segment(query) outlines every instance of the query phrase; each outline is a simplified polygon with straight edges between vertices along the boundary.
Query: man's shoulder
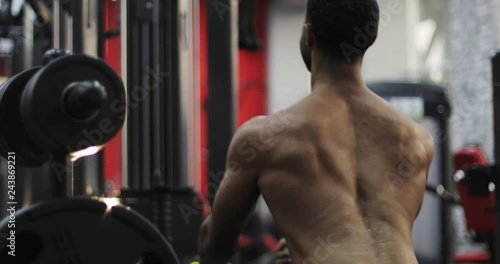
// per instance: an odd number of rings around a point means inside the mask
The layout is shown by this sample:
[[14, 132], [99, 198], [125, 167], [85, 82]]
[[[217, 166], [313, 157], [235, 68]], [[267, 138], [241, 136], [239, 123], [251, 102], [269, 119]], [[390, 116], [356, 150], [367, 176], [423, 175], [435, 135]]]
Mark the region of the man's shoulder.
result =
[[231, 149], [232, 149], [233, 153], [241, 156], [249, 160], [258, 160], [256, 158], [263, 160], [268, 160], [285, 142], [289, 145], [293, 140], [296, 133], [303, 122], [303, 119], [299, 115], [287, 110], [283, 110], [266, 116], [258, 116], [251, 119], [241, 125], [234, 136]]
[[435, 139], [431, 133], [427, 131], [424, 127], [420, 125], [420, 132], [418, 136], [419, 140], [423, 146], [423, 147], [428, 158], [428, 163], [430, 164], [432, 160], [434, 153], [435, 143]]
[[415, 122], [409, 127], [412, 131], [412, 135], [411, 139], [413, 142], [413, 148], [417, 150], [424, 159], [422, 160], [424, 161], [422, 165], [427, 166], [431, 164], [434, 153], [434, 146], [435, 140], [432, 134], [424, 127], [420, 124]]
[[246, 122], [237, 130], [240, 135], [252, 135], [267, 134], [261, 136], [271, 136], [270, 134], [276, 135], [287, 130], [293, 129], [298, 127], [303, 124], [305, 119], [300, 115], [288, 109], [285, 109], [268, 115], [264, 115], [258, 116], [252, 118]]

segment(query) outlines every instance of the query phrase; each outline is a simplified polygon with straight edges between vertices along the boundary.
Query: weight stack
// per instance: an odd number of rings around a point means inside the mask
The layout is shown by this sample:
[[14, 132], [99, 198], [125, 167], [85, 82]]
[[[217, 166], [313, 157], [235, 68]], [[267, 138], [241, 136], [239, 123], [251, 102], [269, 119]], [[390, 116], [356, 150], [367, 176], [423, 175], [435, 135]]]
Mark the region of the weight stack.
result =
[[192, 188], [180, 188], [172, 189], [161, 188], [153, 190], [143, 191], [123, 190], [120, 197], [121, 201], [124, 205], [128, 206], [140, 213], [154, 224], [167, 239], [171, 244], [183, 264], [187, 260], [192, 260], [197, 254], [197, 245], [199, 230], [203, 220], [202, 208], [203, 202], [199, 195]]

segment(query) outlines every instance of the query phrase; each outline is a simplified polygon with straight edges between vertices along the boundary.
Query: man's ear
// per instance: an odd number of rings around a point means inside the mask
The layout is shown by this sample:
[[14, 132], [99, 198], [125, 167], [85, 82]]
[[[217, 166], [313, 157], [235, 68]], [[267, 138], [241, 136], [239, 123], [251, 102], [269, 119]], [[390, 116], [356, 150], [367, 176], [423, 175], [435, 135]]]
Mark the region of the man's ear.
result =
[[312, 48], [314, 44], [314, 36], [312, 28], [312, 25], [309, 23], [305, 23], [304, 26], [303, 31], [304, 29], [304, 33], [306, 44], [306, 45], [309, 49], [313, 49]]

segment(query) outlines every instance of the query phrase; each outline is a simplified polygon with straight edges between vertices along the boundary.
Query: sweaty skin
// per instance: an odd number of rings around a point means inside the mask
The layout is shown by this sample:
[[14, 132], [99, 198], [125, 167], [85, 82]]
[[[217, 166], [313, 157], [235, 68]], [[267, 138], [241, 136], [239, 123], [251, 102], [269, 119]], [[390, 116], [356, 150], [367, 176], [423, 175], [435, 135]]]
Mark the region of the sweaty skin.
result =
[[428, 172], [433, 154], [434, 140], [422, 127], [394, 109], [389, 104], [363, 86], [335, 89], [315, 89], [310, 95], [291, 107], [270, 116], [254, 118], [242, 127], [236, 134], [229, 150], [226, 174], [216, 197], [211, 216], [203, 224], [199, 243], [201, 263], [224, 263], [233, 254], [238, 236], [259, 195], [263, 196], [280, 228], [285, 235], [293, 263], [307, 264], [368, 263], [412, 264], [417, 263], [412, 244], [412, 226], [422, 204]]

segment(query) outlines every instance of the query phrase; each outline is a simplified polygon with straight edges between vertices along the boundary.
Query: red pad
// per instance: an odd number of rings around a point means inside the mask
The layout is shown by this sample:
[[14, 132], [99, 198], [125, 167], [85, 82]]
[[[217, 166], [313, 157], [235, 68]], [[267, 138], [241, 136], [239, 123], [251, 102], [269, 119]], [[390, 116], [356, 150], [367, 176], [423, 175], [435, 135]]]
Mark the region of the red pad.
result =
[[241, 248], [246, 248], [250, 247], [252, 243], [252, 239], [249, 236], [245, 235], [241, 235], [239, 238], [239, 244]]
[[[111, 189], [109, 194], [113, 196], [118, 194], [122, 184], [121, 179], [122, 172], [121, 169], [121, 131], [110, 141], [106, 145], [104, 149], [104, 177], [107, 183], [110, 184]], [[104, 60], [114, 69], [117, 74], [121, 74], [121, 40], [119, 36], [116, 36], [111, 38], [107, 38], [104, 42]], [[120, 27], [120, 2], [110, 0], [105, 1], [105, 30], [109, 31]]]
[[262, 242], [266, 247], [269, 251], [274, 251], [278, 243], [277, 239], [273, 236], [269, 234], [262, 234], [260, 238]]
[[[494, 207], [494, 194], [482, 196], [470, 196], [468, 192], [466, 180], [462, 179], [457, 183], [457, 187], [461, 200], [464, 211], [468, 229], [473, 230], [479, 233], [490, 233], [494, 232], [494, 223], [495, 217], [493, 209]], [[459, 170], [464, 168], [469, 165], [487, 165], [487, 160], [482, 149], [476, 146], [466, 146], [454, 155], [454, 160], [455, 170]]]
[[455, 263], [467, 264], [484, 263], [490, 263], [490, 254], [487, 252], [471, 252], [469, 253], [463, 253], [455, 255]]

